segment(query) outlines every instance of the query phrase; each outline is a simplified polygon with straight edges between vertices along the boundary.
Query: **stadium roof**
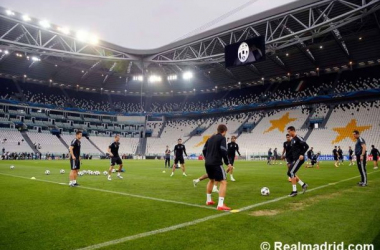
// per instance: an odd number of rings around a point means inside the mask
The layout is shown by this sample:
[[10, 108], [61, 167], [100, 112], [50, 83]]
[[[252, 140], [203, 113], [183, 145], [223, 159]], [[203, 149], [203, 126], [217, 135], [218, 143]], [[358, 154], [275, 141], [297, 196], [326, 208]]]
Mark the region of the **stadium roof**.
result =
[[82, 29], [94, 32], [104, 41], [144, 54], [160, 52], [160, 48], [182, 38], [193, 36], [205, 31], [213, 29], [233, 22], [286, 4], [297, 0], [240, 0], [230, 1], [210, 0], [206, 1], [202, 0], [182, 1], [173, 0], [137, 1], [126, 1], [116, 0], [108, 1], [92, 0], [70, 1], [36, 0], [32, 1], [24, 0], [2, 0], [2, 7], [25, 14], [38, 19], [46, 19], [57, 25], [71, 27], [71, 29]]
[[[45, 83], [52, 82], [65, 87], [69, 85], [97, 90], [104, 89], [124, 92], [127, 88], [129, 92], [139, 93], [141, 89], [152, 94], [178, 93], [206, 90], [218, 86], [218, 90], [257, 84], [262, 84], [262, 78], [266, 81], [284, 80], [309, 74], [318, 74], [353, 67], [377, 64], [380, 57], [380, 35], [379, 13], [380, 5], [379, 0], [366, 1], [358, 0], [303, 0], [266, 11], [190, 37], [154, 50], [136, 51], [101, 41], [96, 45], [81, 43], [74, 37], [62, 34], [52, 29], [43, 29], [37, 24], [21, 20], [15, 16], [4, 15], [5, 9], [0, 9], [0, 49], [9, 53], [0, 55], [0, 74], [21, 78], [25, 75], [29, 78]], [[267, 60], [259, 63], [225, 70], [223, 53], [224, 45], [258, 35], [265, 35], [267, 47]], [[153, 75], [161, 76], [162, 82], [152, 84], [146, 79]], [[194, 76], [190, 81], [183, 81], [181, 75], [190, 70]], [[145, 77], [144, 84], [136, 80], [142, 73]], [[167, 80], [167, 76], [178, 75], [178, 80]], [[33, 56], [40, 60], [31, 60]], [[30, 60], [25, 60], [28, 55]]]

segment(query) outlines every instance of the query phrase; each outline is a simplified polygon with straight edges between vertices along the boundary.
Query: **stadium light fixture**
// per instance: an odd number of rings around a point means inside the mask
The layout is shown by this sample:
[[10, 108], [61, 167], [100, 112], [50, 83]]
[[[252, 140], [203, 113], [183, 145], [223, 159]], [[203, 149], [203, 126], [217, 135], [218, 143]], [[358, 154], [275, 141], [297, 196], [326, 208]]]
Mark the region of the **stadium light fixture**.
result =
[[8, 52], [10, 51], [6, 50], [5, 49], [4, 54], [8, 55], [10, 53]]
[[25, 78], [28, 76], [26, 75], [22, 76]]
[[173, 80], [177, 80], [177, 75], [170, 75], [166, 78], [171, 81]]
[[5, 11], [7, 15], [12, 16], [16, 15], [15, 14], [14, 12], [10, 10], [7, 10]]
[[189, 80], [193, 77], [193, 73], [189, 71], [185, 72], [183, 75], [183, 79], [185, 80]]
[[36, 61], [34, 62], [38, 61], [41, 61], [41, 59], [35, 56], [33, 56], [31, 57], [32, 61]]
[[68, 27], [58, 27], [57, 30], [62, 33], [66, 35], [69, 35], [70, 33], [70, 28]]
[[22, 19], [27, 22], [31, 21], [31, 19], [28, 15], [24, 15], [23, 14]]
[[289, 53], [286, 53], [287, 58], [289, 55]]
[[91, 35], [89, 39], [90, 44], [95, 45], [97, 45], [99, 41], [99, 38], [95, 35]]
[[79, 41], [84, 42], [85, 42], [89, 39], [89, 35], [88, 32], [87, 32], [83, 30], [80, 30], [76, 32], [76, 37]]
[[362, 40], [362, 37], [359, 37], [359, 40]]
[[261, 80], [264, 81], [264, 77], [262, 77]]
[[41, 20], [39, 23], [40, 26], [44, 28], [50, 28], [51, 26], [49, 21], [45, 20]]
[[49, 81], [51, 84], [53, 82], [51, 78]]
[[323, 49], [323, 46], [321, 44], [319, 48], [322, 49]]
[[149, 78], [149, 82], [154, 83], [159, 82], [163, 81], [162, 80], [161, 76], [151, 75]]

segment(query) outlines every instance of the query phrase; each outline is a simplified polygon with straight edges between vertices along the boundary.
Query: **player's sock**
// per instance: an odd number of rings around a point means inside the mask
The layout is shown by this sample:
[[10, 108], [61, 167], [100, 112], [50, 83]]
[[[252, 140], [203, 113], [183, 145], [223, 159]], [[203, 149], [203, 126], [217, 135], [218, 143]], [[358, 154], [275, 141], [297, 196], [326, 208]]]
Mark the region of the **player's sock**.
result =
[[185, 172], [184, 171], [183, 176], [187, 176]]
[[212, 201], [211, 194], [207, 194], [207, 202], [211, 202]]
[[73, 179], [72, 184], [76, 184], [76, 180], [74, 180]]
[[233, 174], [230, 174], [230, 178], [233, 179], [234, 179]]
[[293, 189], [293, 192], [297, 192], [297, 188], [296, 185], [292, 185]]
[[299, 184], [302, 186], [304, 185], [304, 182], [301, 180], [299, 180], [298, 183]]
[[224, 197], [219, 197], [218, 206], [218, 207], [222, 207], [224, 204]]
[[199, 183], [200, 181], [199, 177], [198, 179], [195, 179], [194, 182]]
[[74, 183], [71, 181], [70, 180], [69, 185], [72, 185]]
[[172, 172], [170, 176], [173, 176], [174, 174], [174, 172]]
[[117, 176], [120, 176], [120, 172], [119, 173], [118, 171]]

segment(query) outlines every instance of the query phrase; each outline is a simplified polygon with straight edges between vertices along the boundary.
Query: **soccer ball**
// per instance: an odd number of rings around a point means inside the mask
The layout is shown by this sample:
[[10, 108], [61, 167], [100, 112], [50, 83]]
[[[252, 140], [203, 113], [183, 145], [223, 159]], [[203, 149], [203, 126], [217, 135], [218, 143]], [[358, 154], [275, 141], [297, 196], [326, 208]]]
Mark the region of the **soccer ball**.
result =
[[98, 176], [100, 175], [100, 172], [99, 171], [95, 171], [94, 174]]
[[14, 168], [13, 164], [11, 167], [10, 165], [10, 169], [14, 169]]
[[79, 176], [83, 176], [85, 174], [81, 171], [79, 171], [78, 174]]
[[117, 171], [114, 169], [112, 169], [112, 173], [115, 173]]
[[264, 186], [261, 190], [261, 195], [266, 196], [267, 196], [271, 193], [270, 192], [269, 188], [265, 187]]
[[107, 175], [108, 173], [109, 172], [105, 171], [104, 170], [103, 175]]
[[63, 170], [62, 168], [60, 171], [61, 174], [64, 174], [65, 172], [64, 168]]
[[50, 175], [50, 171], [48, 170], [46, 170], [45, 173], [46, 175]]
[[89, 172], [88, 170], [89, 175], [93, 175], [94, 173], [94, 172], [90, 170]]
[[165, 169], [162, 173], [166, 173]]
[[83, 170], [82, 173], [83, 174], [87, 174], [87, 170]]

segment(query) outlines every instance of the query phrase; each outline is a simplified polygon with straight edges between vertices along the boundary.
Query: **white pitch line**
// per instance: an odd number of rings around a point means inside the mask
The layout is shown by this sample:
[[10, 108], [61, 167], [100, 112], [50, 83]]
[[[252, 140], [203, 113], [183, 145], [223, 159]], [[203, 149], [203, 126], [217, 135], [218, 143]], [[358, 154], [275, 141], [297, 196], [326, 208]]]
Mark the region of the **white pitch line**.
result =
[[[133, 194], [128, 193], [109, 190], [82, 186], [79, 186], [74, 188], [79, 188], [89, 190], [102, 192], [115, 194], [137, 198], [150, 200], [163, 202], [175, 204], [188, 206], [206, 209], [213, 210], [215, 210], [215, 208], [208, 206], [183, 202], [177, 201], [158, 198], [152, 197]], [[33, 179], [33, 181], [37, 181], [50, 183], [62, 185], [66, 184], [47, 180], [39, 179]], [[8, 176], [30, 180], [32, 180], [28, 177], [20, 176], [2, 173], [0, 173], [0, 175]], [[69, 187], [68, 185], [67, 183], [67, 187]]]
[[[114, 245], [141, 238], [142, 238], [158, 234], [167, 232], [186, 227], [195, 225], [206, 221], [225, 216], [233, 214], [228, 212], [222, 212], [219, 214], [209, 216], [199, 219], [188, 222], [175, 225], [168, 227], [147, 232], [125, 237], [118, 239], [97, 244], [78, 249], [76, 250], [92, 250], [110, 246], [110, 245]], [[290, 198], [289, 196], [283, 196], [274, 199], [244, 207], [237, 210], [241, 211], [245, 211], [257, 207], [272, 203], [283, 200], [283, 199]], [[308, 190], [307, 192], [313, 191], [344, 182], [360, 177], [361, 176], [357, 176], [346, 179], [333, 183], [331, 183], [314, 188]], [[368, 173], [368, 175], [373, 173], [380, 172], [380, 171], [373, 171], [375, 172]]]

